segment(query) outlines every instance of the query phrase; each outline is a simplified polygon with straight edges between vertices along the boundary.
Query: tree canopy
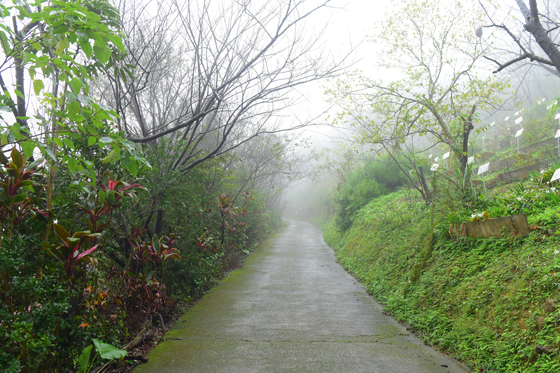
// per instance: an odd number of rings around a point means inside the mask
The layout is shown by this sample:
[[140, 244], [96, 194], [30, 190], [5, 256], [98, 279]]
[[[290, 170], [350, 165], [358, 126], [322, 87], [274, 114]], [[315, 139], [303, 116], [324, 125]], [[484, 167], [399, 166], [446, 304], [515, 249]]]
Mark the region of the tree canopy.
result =
[[[329, 99], [341, 109], [335, 123], [345, 123], [357, 129], [358, 139], [362, 142], [376, 145], [397, 159], [397, 155], [406, 157], [415, 174], [424, 179], [416, 158], [420, 153], [427, 157], [427, 150], [441, 143], [455, 154], [464, 170], [467, 162], [467, 149], [470, 133], [473, 129], [479, 113], [497, 107], [501, 104], [500, 94], [508, 86], [481, 70], [484, 63], [482, 57], [486, 51], [476, 33], [477, 25], [481, 22], [482, 13], [471, 6], [455, 1], [451, 3], [435, 0], [421, 2], [409, 1], [399, 3], [371, 37], [371, 41], [380, 45], [381, 51], [378, 57], [378, 67], [393, 75], [393, 79], [374, 79], [357, 72], [345, 79], [340, 79], [328, 91]], [[427, 185], [422, 181], [417, 188], [427, 197]]]

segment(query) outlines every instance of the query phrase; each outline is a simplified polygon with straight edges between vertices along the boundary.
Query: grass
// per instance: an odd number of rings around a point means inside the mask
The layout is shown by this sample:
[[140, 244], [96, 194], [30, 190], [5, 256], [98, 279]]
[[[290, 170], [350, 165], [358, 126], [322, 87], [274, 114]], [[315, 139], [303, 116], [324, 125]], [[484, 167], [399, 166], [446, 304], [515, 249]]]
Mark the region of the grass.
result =
[[325, 239], [334, 249], [340, 263], [366, 286], [367, 290], [386, 306], [387, 311], [409, 324], [419, 332], [426, 342], [462, 361], [474, 370], [486, 372], [560, 372], [560, 310], [555, 307], [560, 301], [560, 236], [549, 232], [548, 228], [557, 224], [556, 206], [549, 206], [534, 212], [529, 221], [541, 222], [545, 227], [533, 231], [527, 238], [509, 237], [486, 239], [463, 238], [452, 240], [439, 229], [434, 233], [431, 223], [430, 209], [422, 202], [406, 200], [402, 192], [375, 199], [360, 211], [351, 228], [342, 234], [332, 221], [324, 227]]

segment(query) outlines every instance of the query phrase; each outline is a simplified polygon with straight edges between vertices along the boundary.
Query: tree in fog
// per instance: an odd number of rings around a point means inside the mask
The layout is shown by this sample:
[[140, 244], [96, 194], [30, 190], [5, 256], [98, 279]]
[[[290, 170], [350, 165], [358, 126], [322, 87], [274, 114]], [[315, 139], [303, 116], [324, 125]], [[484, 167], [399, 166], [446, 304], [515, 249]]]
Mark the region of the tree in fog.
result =
[[[497, 66], [495, 72], [499, 72], [513, 65], [528, 62], [533, 65], [537, 65], [556, 76], [560, 77], [560, 52], [559, 47], [560, 29], [560, 6], [557, 1], [546, 0], [539, 2], [535, 0], [515, 0], [516, 6], [506, 15], [491, 11], [490, 7], [479, 1], [485, 12], [490, 23], [484, 27], [493, 28], [501, 30], [504, 38], [503, 46], [498, 45], [494, 55], [485, 56]], [[519, 17], [511, 17], [511, 13], [517, 15], [514, 9], [520, 11]]]
[[339, 82], [329, 90], [331, 100], [340, 107], [341, 111], [337, 121], [357, 128], [360, 142], [376, 145], [393, 159], [425, 199], [430, 199], [430, 193], [421, 164], [429, 149], [439, 144], [454, 153], [458, 160], [461, 172], [465, 175], [468, 155], [468, 142], [479, 112], [498, 106], [500, 102], [499, 94], [506, 86], [492, 76], [484, 77], [482, 56], [486, 53], [474, 27], [481, 22], [481, 12], [457, 2], [449, 4], [442, 1], [433, 0], [425, 2], [408, 1], [401, 4], [383, 22], [371, 40], [380, 44], [383, 49], [379, 56], [378, 67], [394, 74], [395, 78], [390, 81], [369, 78], [359, 72]]
[[266, 2], [244, 1], [186, 1], [170, 0], [162, 3], [123, 1], [118, 5], [122, 18], [128, 56], [120, 65], [118, 75], [108, 75], [109, 84], [103, 94], [107, 101], [114, 106], [121, 118], [118, 124], [132, 142], [157, 146], [158, 139], [166, 137], [181, 145], [180, 151], [168, 155], [174, 159], [173, 168], [185, 172], [208, 159], [225, 153], [262, 134], [275, 133], [303, 126], [302, 122], [295, 123], [277, 122], [277, 112], [294, 102], [290, 94], [294, 88], [337, 72], [340, 66], [321, 51], [319, 43], [320, 35], [306, 35], [305, 22], [330, 4], [330, 0], [313, 5], [308, 1], [272, 1]]
[[231, 169], [236, 178], [237, 190], [234, 199], [247, 190], [254, 190], [262, 192], [266, 199], [268, 206], [272, 208], [280, 208], [279, 204], [287, 186], [293, 181], [302, 178], [305, 174], [305, 167], [306, 161], [303, 155], [307, 148], [307, 141], [299, 136], [284, 134], [267, 134], [243, 144], [231, 152], [230, 161], [225, 165], [226, 169]]
[[[306, 125], [305, 120], [289, 121], [279, 116], [279, 112], [294, 103], [294, 88], [339, 72], [342, 66], [320, 50], [321, 31], [312, 35], [305, 23], [330, 6], [331, 0], [311, 1], [296, 0], [250, 1], [189, 1], [169, 0], [161, 2], [124, 0], [116, 4], [121, 14], [127, 57], [117, 65], [117, 74], [107, 74], [107, 84], [99, 84], [100, 93], [119, 115], [118, 126], [130, 141], [151, 148], [166, 144], [169, 169], [185, 172], [210, 159], [227, 153], [258, 137], [300, 128]], [[161, 220], [163, 212], [160, 208], [157, 219]], [[159, 198], [155, 192], [154, 201]]]

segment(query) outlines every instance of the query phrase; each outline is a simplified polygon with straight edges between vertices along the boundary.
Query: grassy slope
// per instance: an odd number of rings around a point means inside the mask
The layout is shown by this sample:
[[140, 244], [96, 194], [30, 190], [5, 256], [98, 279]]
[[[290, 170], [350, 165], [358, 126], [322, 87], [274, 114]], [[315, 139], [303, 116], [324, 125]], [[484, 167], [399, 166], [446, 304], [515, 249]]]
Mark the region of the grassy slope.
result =
[[387, 306], [387, 310], [419, 331], [428, 343], [448, 352], [478, 371], [521, 372], [560, 372], [560, 312], [550, 302], [560, 301], [560, 254], [555, 250], [560, 249], [558, 235], [548, 237], [534, 233], [525, 238], [508, 237], [497, 239], [479, 239], [463, 238], [452, 241], [446, 238], [434, 239], [430, 235], [430, 212], [423, 203], [405, 202], [402, 194], [395, 193], [375, 200], [362, 209], [352, 227], [342, 236], [330, 222], [324, 229], [326, 241], [333, 247], [341, 264], [363, 282], [370, 293]]

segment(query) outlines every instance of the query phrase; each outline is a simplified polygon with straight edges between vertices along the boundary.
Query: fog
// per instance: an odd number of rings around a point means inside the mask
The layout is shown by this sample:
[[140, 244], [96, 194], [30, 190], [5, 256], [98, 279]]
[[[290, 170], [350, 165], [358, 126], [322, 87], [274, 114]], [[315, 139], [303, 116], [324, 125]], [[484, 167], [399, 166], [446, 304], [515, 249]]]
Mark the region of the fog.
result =
[[[473, 129], [470, 135], [469, 156], [476, 156], [483, 151], [486, 144], [499, 136], [512, 135], [524, 125], [514, 122], [527, 107], [544, 114], [553, 105], [560, 91], [560, 78], [555, 68], [538, 60], [548, 58], [529, 32], [525, 31], [523, 17], [515, 1], [503, 1], [494, 4], [474, 2], [465, 6], [465, 11], [480, 11], [480, 17], [473, 23], [479, 27], [482, 37], [475, 39], [485, 51], [477, 61], [477, 66], [470, 74], [481, 79], [494, 78], [506, 87], [497, 97], [496, 102], [482, 110], [477, 110]], [[292, 111], [296, 116], [314, 118], [314, 125], [304, 129], [311, 145], [301, 156], [307, 159], [305, 176], [291, 183], [285, 194], [285, 216], [304, 219], [316, 219], [329, 206], [340, 182], [334, 170], [326, 164], [337, 159], [340, 163], [345, 152], [355, 153], [356, 157], [353, 167], [369, 162], [383, 161], [380, 157], [380, 145], [360, 143], [360, 129], [350, 123], [335, 123], [337, 114], [341, 112], [341, 107], [328, 101], [325, 91], [336, 86], [336, 78], [309, 85], [298, 91], [306, 99]], [[381, 79], [385, 82], [397, 81], [403, 77], [402, 70], [380, 68], [379, 57], [383, 47], [374, 37], [381, 31], [376, 27], [400, 5], [378, 1], [349, 1], [339, 7], [333, 8], [324, 35], [325, 47], [341, 58], [348, 58], [349, 72], [359, 70], [362, 75], [374, 79]], [[434, 137], [413, 135], [404, 142], [408, 147], [415, 142], [415, 149], [426, 158], [440, 156], [449, 150], [449, 146], [438, 141]], [[552, 26], [560, 14], [557, 2], [539, 1], [539, 10], [550, 17], [547, 26]], [[443, 68], [441, 80], [444, 84], [449, 82], [453, 75], [453, 64]], [[557, 43], [558, 31], [553, 26], [550, 35]], [[534, 58], [520, 59], [524, 52], [534, 54]], [[366, 111], [360, 114], [374, 118], [376, 114]], [[501, 65], [517, 59], [521, 60], [506, 67]], [[451, 55], [452, 59], [460, 60], [461, 56]], [[348, 49], [353, 51], [348, 57], [345, 53]], [[325, 205], [321, 199], [331, 199]], [[443, 5], [452, 3], [443, 1]]]

